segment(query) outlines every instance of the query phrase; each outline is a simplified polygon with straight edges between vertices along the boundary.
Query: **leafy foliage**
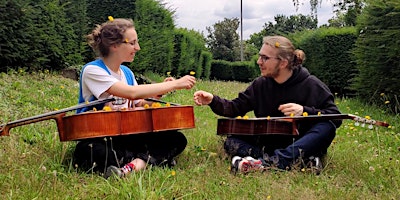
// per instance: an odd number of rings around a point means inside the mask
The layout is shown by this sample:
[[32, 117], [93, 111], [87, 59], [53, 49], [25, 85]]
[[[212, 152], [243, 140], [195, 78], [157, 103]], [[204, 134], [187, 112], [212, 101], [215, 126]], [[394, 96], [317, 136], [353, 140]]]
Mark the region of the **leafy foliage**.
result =
[[359, 74], [354, 80], [353, 86], [358, 92], [361, 98], [370, 102], [381, 103], [382, 99], [381, 93], [386, 94], [386, 99], [394, 112], [399, 113], [400, 111], [399, 103], [400, 91], [400, 84], [395, 84], [398, 80], [398, 75], [400, 72], [400, 2], [396, 0], [378, 1], [370, 0], [361, 15], [357, 27], [360, 33], [355, 45], [357, 45], [353, 52], [355, 57]]
[[0, 3], [1, 18], [6, 20], [1, 20], [0, 37], [1, 48], [0, 49], [1, 53], [0, 60], [2, 64], [0, 71], [5, 71], [11, 68], [22, 67], [26, 67], [31, 70], [40, 69], [61, 69], [69, 65], [78, 63], [82, 60], [81, 53], [81, 48], [72, 25], [68, 21], [66, 14], [66, 5], [57, 0], [42, 0], [38, 1], [22, 0], [13, 1], [3, 0]]
[[278, 15], [274, 17], [275, 23], [271, 22], [265, 23], [262, 30], [258, 33], [255, 33], [250, 36], [248, 43], [253, 44], [257, 49], [261, 48], [262, 44], [262, 40], [264, 36], [271, 35], [288, 35], [289, 33], [293, 33], [297, 31], [301, 31], [310, 30], [316, 29], [318, 23], [317, 19], [310, 16], [306, 16], [301, 14], [297, 15], [294, 15], [287, 17], [283, 15]]
[[218, 60], [233, 61], [240, 60], [240, 56], [239, 37], [238, 33], [236, 32], [238, 28], [240, 23], [238, 18], [233, 18], [229, 19], [224, 17], [224, 20], [216, 23], [211, 27], [207, 27], [208, 34], [206, 43], [212, 54], [214, 59]]
[[352, 62], [351, 51], [355, 42], [357, 37], [354, 28], [349, 27], [347, 28], [321, 28], [317, 30], [300, 33], [291, 35], [292, 40], [298, 48], [303, 50], [306, 54], [306, 58], [304, 66], [309, 69], [310, 73], [316, 76], [328, 85], [332, 92], [342, 95], [350, 95], [353, 93], [349, 89], [350, 84], [349, 80], [356, 76], [355, 63]]

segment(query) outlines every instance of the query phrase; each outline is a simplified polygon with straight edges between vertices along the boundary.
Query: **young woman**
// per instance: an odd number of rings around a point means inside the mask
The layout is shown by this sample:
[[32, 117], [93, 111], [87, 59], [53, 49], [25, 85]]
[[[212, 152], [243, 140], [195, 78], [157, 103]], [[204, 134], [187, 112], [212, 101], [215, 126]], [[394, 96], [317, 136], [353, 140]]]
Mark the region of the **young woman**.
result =
[[[128, 108], [128, 105], [131, 99], [136, 107], [144, 106], [146, 104], [152, 104], [142, 99], [151, 97], [155, 97], [173, 90], [184, 89], [189, 89], [193, 87], [195, 83], [195, 78], [188, 75], [176, 80], [172, 78], [168, 78], [162, 83], [138, 85], [132, 71], [121, 63], [128, 62], [133, 62], [136, 53], [140, 50], [137, 34], [132, 19], [114, 19], [110, 17], [109, 21], [97, 26], [87, 37], [89, 45], [98, 54], [99, 58], [85, 65], [82, 70], [80, 82], [80, 90], [79, 103], [112, 97], [117, 100], [98, 107], [99, 110], [108, 105], [113, 110]], [[145, 168], [147, 164], [159, 166], [173, 166], [175, 163], [175, 157], [181, 153], [185, 148], [187, 143], [186, 137], [181, 133], [177, 131], [168, 131], [164, 132], [136, 134], [123, 136], [85, 139], [78, 142], [74, 154], [74, 161], [75, 165], [86, 170], [103, 172], [106, 178], [113, 174], [121, 177], [130, 172], [140, 170]], [[93, 109], [94, 108], [85, 108], [77, 111], [78, 113]], [[109, 121], [110, 125], [115, 122]]]

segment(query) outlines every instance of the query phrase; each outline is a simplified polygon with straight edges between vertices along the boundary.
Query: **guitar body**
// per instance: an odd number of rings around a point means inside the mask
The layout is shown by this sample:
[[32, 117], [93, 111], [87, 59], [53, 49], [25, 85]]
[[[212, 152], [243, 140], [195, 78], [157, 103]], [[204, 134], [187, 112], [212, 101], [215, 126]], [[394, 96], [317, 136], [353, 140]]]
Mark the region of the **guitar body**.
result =
[[333, 120], [350, 119], [356, 121], [356, 125], [361, 124], [361, 127], [368, 123], [368, 127], [371, 128], [375, 125], [380, 126], [388, 127], [390, 125], [388, 123], [360, 117], [355, 115], [347, 114], [326, 114], [324, 115], [296, 116], [290, 117], [280, 117], [258, 118], [241, 119], [231, 118], [222, 118], [218, 119], [217, 130], [217, 135], [269, 135], [273, 134], [286, 135], [298, 135], [299, 133], [297, 129], [297, 122], [304, 121], [321, 121]]

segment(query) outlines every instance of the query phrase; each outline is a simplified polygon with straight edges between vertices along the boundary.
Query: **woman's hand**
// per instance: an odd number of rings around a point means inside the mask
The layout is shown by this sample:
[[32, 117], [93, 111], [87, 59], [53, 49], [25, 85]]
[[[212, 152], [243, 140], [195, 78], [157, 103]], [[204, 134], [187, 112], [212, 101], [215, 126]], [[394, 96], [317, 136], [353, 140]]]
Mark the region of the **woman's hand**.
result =
[[213, 98], [213, 95], [211, 93], [203, 91], [199, 90], [201, 91], [196, 91], [194, 94], [194, 100], [195, 104], [200, 106], [203, 105], [207, 105], [211, 103]]
[[176, 89], [190, 89], [195, 85], [196, 81], [196, 80], [194, 76], [186, 75], [185, 76], [176, 80], [173, 80], [177, 82], [175, 90]]

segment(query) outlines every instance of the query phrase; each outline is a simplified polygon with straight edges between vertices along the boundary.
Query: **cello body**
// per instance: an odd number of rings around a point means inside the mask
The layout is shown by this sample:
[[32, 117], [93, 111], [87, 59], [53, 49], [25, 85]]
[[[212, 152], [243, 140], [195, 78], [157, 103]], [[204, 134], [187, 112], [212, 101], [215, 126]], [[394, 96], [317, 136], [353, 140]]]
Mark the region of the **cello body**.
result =
[[132, 109], [113, 111], [104, 111], [86, 112], [69, 116], [62, 117], [62, 126], [59, 130], [60, 141], [66, 141], [100, 137], [125, 135], [172, 130], [186, 129], [195, 127], [193, 106], [175, 106], [171, 107], [166, 107], [142, 109]]
[[78, 105], [63, 109], [39, 115], [17, 120], [4, 124], [0, 124], [0, 136], [8, 136], [11, 128], [19, 126], [42, 121], [52, 119], [56, 120], [60, 141], [67, 141], [84, 139], [89, 138], [124, 135], [182, 129], [195, 128], [194, 115], [193, 106], [183, 106], [176, 104], [174, 106], [151, 108], [129, 108], [124, 110], [108, 111], [90, 111], [78, 114], [66, 116], [66, 113], [77, 109], [113, 101], [113, 98], [108, 98]]

